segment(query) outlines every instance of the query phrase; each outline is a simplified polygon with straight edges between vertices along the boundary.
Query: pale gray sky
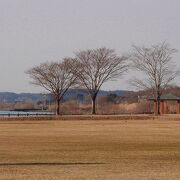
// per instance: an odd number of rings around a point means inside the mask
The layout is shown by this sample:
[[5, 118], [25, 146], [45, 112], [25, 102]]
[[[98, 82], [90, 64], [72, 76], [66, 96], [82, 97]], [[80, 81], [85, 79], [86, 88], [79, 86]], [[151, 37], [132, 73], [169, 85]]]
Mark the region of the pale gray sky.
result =
[[[100, 47], [105, 46], [111, 48], [115, 48], [118, 54], [129, 52], [131, 48], [132, 43], [139, 45], [147, 45], [161, 42], [166, 40], [171, 46], [179, 51], [173, 59], [180, 68], [180, 13], [179, 9], [180, 5], [180, 0], [0, 0], [0, 91], [27, 92], [42, 92], [42, 90], [29, 84], [29, 77], [23, 72], [35, 65], [45, 61], [58, 60], [66, 56], [72, 56], [74, 52], [83, 49]], [[107, 83], [103, 86], [103, 89], [129, 89], [129, 85], [126, 81], [134, 74], [130, 71], [127, 76], [117, 82]], [[180, 86], [180, 81], [178, 78], [175, 82]]]

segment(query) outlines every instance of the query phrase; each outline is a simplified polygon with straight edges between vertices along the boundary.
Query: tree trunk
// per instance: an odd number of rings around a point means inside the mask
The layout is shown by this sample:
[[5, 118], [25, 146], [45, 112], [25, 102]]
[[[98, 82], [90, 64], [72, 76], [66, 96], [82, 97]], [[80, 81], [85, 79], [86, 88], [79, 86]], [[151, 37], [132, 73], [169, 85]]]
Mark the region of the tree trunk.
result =
[[96, 114], [96, 100], [97, 94], [96, 94], [92, 96], [92, 114]]
[[160, 97], [160, 93], [158, 91], [157, 102], [157, 112], [159, 116], [160, 114], [160, 105], [161, 101]]
[[60, 115], [60, 99], [57, 99], [56, 110], [56, 115]]

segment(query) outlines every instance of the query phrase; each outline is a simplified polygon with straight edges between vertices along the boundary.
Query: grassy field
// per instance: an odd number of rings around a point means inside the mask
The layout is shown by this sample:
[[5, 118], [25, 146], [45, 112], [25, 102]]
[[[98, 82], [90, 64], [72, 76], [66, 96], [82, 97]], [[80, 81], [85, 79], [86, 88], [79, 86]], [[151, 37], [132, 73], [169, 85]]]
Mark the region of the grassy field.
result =
[[180, 179], [180, 121], [160, 120], [116, 120], [96, 121], [90, 120], [82, 121], [67, 121], [0, 121], [0, 179], [4, 180], [8, 179], [13, 180], [39, 180], [54, 179], [71, 180], [75, 179], [79, 180], [83, 179], [114, 180], [122, 179], [123, 180], [155, 180]]

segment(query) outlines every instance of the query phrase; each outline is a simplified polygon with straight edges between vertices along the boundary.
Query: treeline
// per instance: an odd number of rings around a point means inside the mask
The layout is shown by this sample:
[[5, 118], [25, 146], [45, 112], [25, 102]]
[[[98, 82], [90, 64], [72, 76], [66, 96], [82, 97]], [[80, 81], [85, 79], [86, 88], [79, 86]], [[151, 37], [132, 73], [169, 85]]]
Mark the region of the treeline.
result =
[[56, 100], [56, 114], [59, 115], [60, 111], [60, 103], [63, 97], [69, 88], [86, 88], [87, 92], [88, 92], [92, 102], [92, 114], [96, 114], [96, 101], [97, 95], [101, 87], [105, 82], [115, 80], [122, 78], [122, 74], [129, 73], [134, 74], [130, 71], [136, 70], [141, 72], [143, 76], [140, 78], [133, 77], [131, 84], [141, 89], [145, 89], [150, 91], [156, 100], [157, 104], [157, 109], [158, 115], [160, 112], [160, 97], [173, 79], [178, 76], [180, 71], [175, 67], [172, 60], [172, 56], [177, 50], [170, 48], [167, 43], [163, 42], [149, 47], [143, 47], [133, 46], [131, 54], [125, 56], [117, 54], [114, 49], [110, 49], [105, 47], [96, 49], [91, 49], [80, 51], [74, 54], [75, 57], [65, 58], [61, 61], [51, 62], [46, 62], [36, 66], [28, 70], [27, 73], [31, 78], [33, 84], [43, 87], [47, 90], [53, 95]]
[[[154, 109], [153, 106], [153, 102], [147, 101], [151, 96], [151, 91], [136, 91], [138, 92], [128, 91], [100, 91], [97, 98], [96, 102], [97, 106], [97, 113], [100, 114], [148, 114], [153, 113]], [[4, 102], [0, 103], [0, 110], [7, 110], [36, 111], [41, 110], [55, 112], [56, 108], [55, 107], [55, 102], [53, 97], [51, 98], [50, 94], [46, 94], [45, 96], [41, 94], [32, 94], [33, 97], [36, 96], [36, 100], [28, 99], [23, 100], [25, 101], [18, 101]], [[91, 99], [86, 92], [82, 97], [81, 94], [82, 90], [78, 89], [70, 89], [65, 95], [61, 103], [60, 113], [65, 115], [66, 114], [83, 114], [87, 114], [91, 113]], [[172, 93], [177, 96], [180, 96], [180, 87], [176, 86], [170, 86], [166, 88], [165, 93]], [[169, 102], [169, 113], [176, 113], [176, 102]], [[71, 93], [70, 96], [67, 94]], [[82, 91], [85, 92], [85, 90]], [[67, 98], [68, 95], [68, 100]]]

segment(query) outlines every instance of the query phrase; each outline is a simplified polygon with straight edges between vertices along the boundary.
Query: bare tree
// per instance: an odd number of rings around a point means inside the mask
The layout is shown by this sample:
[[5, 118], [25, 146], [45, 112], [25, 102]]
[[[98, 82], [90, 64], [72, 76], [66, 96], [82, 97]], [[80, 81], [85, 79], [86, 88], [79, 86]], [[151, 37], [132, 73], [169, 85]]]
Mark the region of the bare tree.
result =
[[133, 85], [141, 89], [150, 89], [156, 101], [157, 105], [157, 113], [160, 114], [160, 98], [163, 92], [170, 82], [175, 79], [175, 78], [179, 73], [179, 72], [176, 68], [172, 60], [172, 55], [177, 51], [174, 49], [170, 48], [168, 44], [164, 42], [163, 43], [157, 44], [147, 48], [148, 47], [138, 47], [134, 45], [133, 47], [133, 51], [131, 59], [133, 68], [143, 73], [143, 78], [137, 78], [133, 79]]
[[82, 85], [83, 86], [87, 89], [92, 100], [92, 114], [96, 114], [96, 98], [99, 91], [103, 83], [104, 83], [110, 80], [114, 80], [118, 77], [122, 75], [127, 69], [127, 58], [122, 56], [122, 57], [117, 56], [114, 50], [112, 49], [102, 48], [98, 48], [100, 49], [96, 49], [81, 51], [77, 53], [76, 52], [76, 57], [74, 61], [74, 66], [72, 66], [72, 68], [74, 72], [79, 79]]
[[30, 76], [32, 80], [32, 84], [43, 87], [53, 95], [56, 101], [56, 114], [59, 115], [60, 113], [60, 102], [67, 91], [67, 90], [75, 84], [76, 78], [69, 67], [69, 60], [65, 58], [63, 62], [51, 62], [43, 63], [30, 69], [26, 72]]

